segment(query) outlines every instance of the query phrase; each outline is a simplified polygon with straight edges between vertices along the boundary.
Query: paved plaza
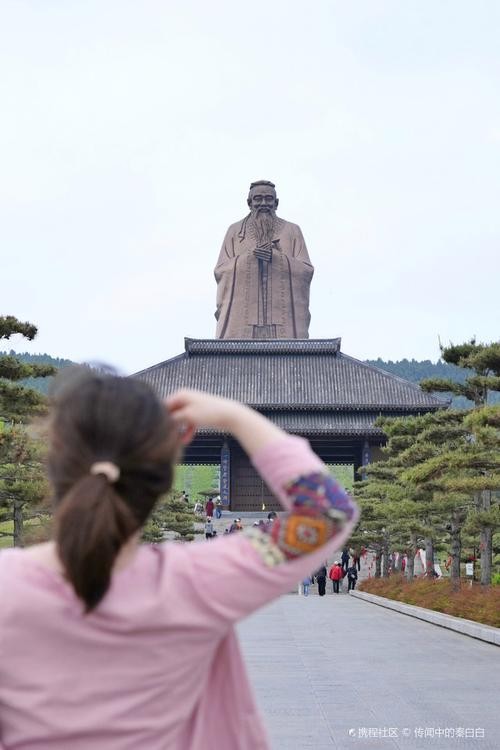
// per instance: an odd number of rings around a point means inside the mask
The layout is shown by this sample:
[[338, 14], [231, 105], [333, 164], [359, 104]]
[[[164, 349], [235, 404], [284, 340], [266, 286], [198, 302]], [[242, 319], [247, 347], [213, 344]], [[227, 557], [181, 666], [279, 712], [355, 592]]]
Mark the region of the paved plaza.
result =
[[358, 750], [400, 749], [443, 750], [498, 750], [500, 743], [500, 648], [345, 595], [333, 596], [329, 588], [326, 597], [287, 595], [244, 621], [239, 628], [240, 639], [258, 702], [267, 724], [273, 750], [325, 750], [333, 748], [352, 748]]

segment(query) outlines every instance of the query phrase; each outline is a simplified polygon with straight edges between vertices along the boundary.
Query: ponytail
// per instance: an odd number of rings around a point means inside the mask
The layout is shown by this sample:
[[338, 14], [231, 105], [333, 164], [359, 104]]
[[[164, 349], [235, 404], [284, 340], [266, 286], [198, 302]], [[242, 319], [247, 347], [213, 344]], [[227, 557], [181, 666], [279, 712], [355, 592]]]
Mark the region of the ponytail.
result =
[[113, 486], [103, 474], [94, 475], [88, 474], [80, 479], [65, 496], [58, 507], [56, 515], [56, 542], [59, 556], [64, 567], [66, 576], [78, 597], [84, 602], [86, 612], [93, 610], [103, 598], [109, 588], [112, 569], [117, 555], [123, 545], [137, 530], [139, 525], [128, 506], [116, 492]]
[[75, 371], [64, 371], [56, 380], [52, 406], [51, 433], [47, 467], [54, 494], [56, 546], [67, 579], [89, 613], [104, 597], [110, 585], [113, 566], [120, 549], [146, 522], [158, 498], [171, 488], [173, 477], [173, 467], [179, 451], [178, 432], [164, 406], [149, 386], [139, 380], [79, 368]]

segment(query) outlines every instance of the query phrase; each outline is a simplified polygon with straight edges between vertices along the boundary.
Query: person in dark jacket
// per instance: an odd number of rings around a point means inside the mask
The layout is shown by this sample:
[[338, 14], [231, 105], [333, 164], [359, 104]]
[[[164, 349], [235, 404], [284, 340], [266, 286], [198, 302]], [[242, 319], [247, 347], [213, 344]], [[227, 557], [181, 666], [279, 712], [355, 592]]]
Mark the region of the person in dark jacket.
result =
[[324, 596], [326, 592], [326, 584], [327, 570], [326, 566], [322, 566], [315, 572], [313, 578], [316, 579], [318, 586], [318, 592], [319, 596]]
[[355, 586], [358, 578], [358, 574], [357, 569], [354, 563], [347, 569], [348, 587], [348, 592], [355, 589]]
[[349, 556], [350, 558], [349, 552], [347, 548], [343, 548], [345, 549], [342, 552], [341, 558], [342, 570], [343, 572], [347, 572], [347, 570], [349, 566]]

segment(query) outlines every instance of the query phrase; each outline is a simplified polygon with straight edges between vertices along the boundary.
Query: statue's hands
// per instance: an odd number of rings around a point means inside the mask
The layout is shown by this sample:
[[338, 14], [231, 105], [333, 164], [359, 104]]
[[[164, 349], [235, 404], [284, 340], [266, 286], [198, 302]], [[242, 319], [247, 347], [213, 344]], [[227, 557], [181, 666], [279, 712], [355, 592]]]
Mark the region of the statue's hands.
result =
[[269, 242], [262, 246], [256, 247], [253, 252], [255, 257], [266, 262], [272, 262], [272, 255], [273, 243]]

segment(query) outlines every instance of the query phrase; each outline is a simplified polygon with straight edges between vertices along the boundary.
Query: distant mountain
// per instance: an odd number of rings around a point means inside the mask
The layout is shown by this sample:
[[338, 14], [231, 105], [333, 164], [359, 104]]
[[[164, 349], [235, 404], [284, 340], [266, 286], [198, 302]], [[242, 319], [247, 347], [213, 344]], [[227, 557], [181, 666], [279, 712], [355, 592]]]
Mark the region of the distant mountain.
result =
[[[458, 382], [463, 383], [468, 375], [474, 374], [472, 372], [441, 361], [434, 363], [429, 360], [420, 361], [403, 359], [399, 361], [385, 361], [380, 358], [376, 360], [365, 360], [367, 364], [375, 366], [397, 376], [409, 381], [417, 384], [424, 379], [429, 378], [440, 378], [449, 379]], [[453, 408], [469, 408], [473, 406], [472, 402], [462, 397], [453, 396], [453, 394], [439, 393], [438, 396], [444, 398], [451, 397]], [[491, 393], [489, 399], [489, 403], [500, 403], [500, 393]]]
[[[434, 363], [429, 360], [420, 361], [403, 359], [399, 361], [385, 361], [380, 358], [376, 360], [365, 360], [366, 364], [372, 365], [404, 379], [417, 384], [423, 379], [432, 377], [447, 378], [463, 383], [469, 372], [441, 361]], [[35, 364], [51, 364], [58, 368], [62, 368], [74, 364], [71, 360], [52, 357], [47, 354], [41, 354], [17, 353], [12, 350], [8, 352], [0, 352], [0, 356], [7, 354], [14, 356], [24, 362]], [[47, 394], [51, 378], [30, 379], [22, 382]], [[457, 408], [466, 408], [472, 406], [471, 402], [461, 397], [453, 397], [452, 405]], [[490, 403], [500, 403], [500, 393], [490, 395]], [[443, 397], [450, 394], [438, 394]]]

